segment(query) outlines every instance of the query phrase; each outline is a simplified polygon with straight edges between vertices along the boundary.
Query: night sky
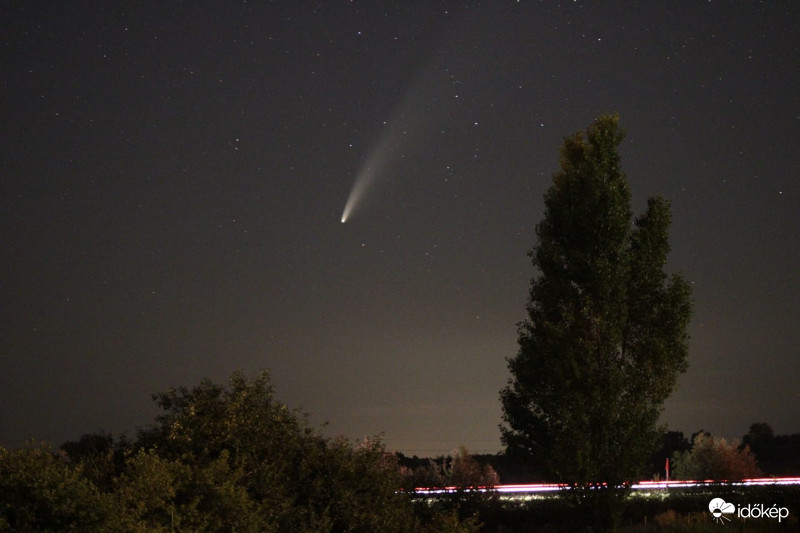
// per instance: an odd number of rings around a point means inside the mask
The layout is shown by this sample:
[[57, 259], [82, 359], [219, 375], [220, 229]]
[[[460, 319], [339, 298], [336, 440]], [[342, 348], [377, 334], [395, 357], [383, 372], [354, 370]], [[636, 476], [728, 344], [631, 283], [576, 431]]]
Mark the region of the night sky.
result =
[[[310, 413], [313, 426], [328, 421], [324, 433], [354, 438], [383, 433], [388, 449], [424, 456], [445, 453], [462, 444], [475, 452], [499, 451], [500, 391], [509, 377], [505, 357], [513, 356], [533, 270], [528, 257], [563, 137], [583, 129], [602, 113], [618, 112], [628, 133], [621, 150], [636, 215], [645, 209], [647, 195], [661, 194], [673, 202], [669, 272], [682, 272], [692, 285], [696, 311], [691, 325], [690, 368], [665, 406], [663, 422], [687, 435], [702, 428], [729, 439], [743, 436], [753, 422], [768, 422], [779, 435], [800, 430], [800, 2], [570, 2], [487, 1], [79, 2], [1, 2], [2, 106], [0, 159], [0, 445], [17, 446], [30, 436], [57, 444], [89, 432], [134, 433], [158, 414], [150, 394], [208, 378], [223, 384], [234, 370], [270, 369], [279, 400]], [[352, 189], [357, 194], [345, 224], [341, 220]]]

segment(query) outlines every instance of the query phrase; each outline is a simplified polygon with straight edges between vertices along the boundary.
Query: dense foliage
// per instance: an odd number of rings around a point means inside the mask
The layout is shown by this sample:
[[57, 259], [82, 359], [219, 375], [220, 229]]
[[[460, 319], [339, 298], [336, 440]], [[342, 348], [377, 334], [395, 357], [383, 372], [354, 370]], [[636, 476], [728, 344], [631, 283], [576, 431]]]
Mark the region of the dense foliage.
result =
[[[687, 328], [691, 312], [690, 287], [680, 276], [668, 277], [663, 270], [669, 250], [668, 231], [671, 216], [668, 202], [659, 197], [649, 198], [646, 213], [632, 222], [629, 187], [621, 166], [618, 147], [624, 137], [616, 116], [601, 116], [585, 132], [566, 138], [561, 150], [561, 170], [553, 175], [553, 184], [545, 196], [546, 213], [536, 229], [538, 241], [530, 254], [539, 274], [531, 281], [527, 319], [519, 325], [519, 352], [507, 361], [512, 377], [501, 395], [504, 425], [500, 428], [509, 453], [535, 467], [545, 478], [583, 487], [605, 483], [615, 488], [639, 477], [660, 436], [657, 426], [663, 403], [673, 389], [678, 375], [687, 369], [688, 341]], [[592, 496], [607, 492], [594, 490]]]
[[342, 532], [475, 531], [475, 521], [461, 520], [456, 513], [436, 514], [415, 512], [414, 502], [401, 490], [400, 470], [393, 455], [386, 453], [379, 439], [367, 439], [355, 444], [343, 439], [326, 439], [310, 428], [304, 415], [276, 400], [266, 371], [250, 382], [238, 371], [224, 387], [205, 380], [193, 388], [181, 387], [154, 396], [164, 413], [133, 442], [122, 441], [115, 447], [107, 435], [84, 436], [80, 441], [65, 444], [59, 453], [38, 444], [11, 451], [0, 448], [0, 531], [121, 531], [142, 532], [175, 531], [212, 532]]
[[112, 499], [109, 495], [101, 494], [93, 483], [84, 477], [81, 467], [70, 464], [69, 458], [64, 454], [55, 454], [46, 446], [33, 443], [16, 451], [0, 448], [0, 531], [111, 531], [106, 525], [112, 510]]
[[738, 481], [743, 479], [759, 477], [763, 474], [748, 446], [739, 446], [736, 442], [729, 443], [723, 438], [715, 438], [704, 432], [700, 432], [693, 437], [691, 449], [676, 453], [673, 458], [673, 471], [675, 479], [693, 480]]

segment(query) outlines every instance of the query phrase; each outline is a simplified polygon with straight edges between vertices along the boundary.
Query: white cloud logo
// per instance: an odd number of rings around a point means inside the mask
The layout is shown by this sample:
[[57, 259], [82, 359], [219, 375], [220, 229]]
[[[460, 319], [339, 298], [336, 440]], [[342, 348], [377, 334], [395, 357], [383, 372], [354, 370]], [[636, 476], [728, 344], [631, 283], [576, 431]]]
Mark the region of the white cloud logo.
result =
[[731, 519], [723, 515], [735, 513], [736, 509], [734, 504], [725, 502], [722, 498], [714, 498], [709, 503], [708, 507], [714, 518], [714, 521], [722, 523], [725, 521], [730, 521]]

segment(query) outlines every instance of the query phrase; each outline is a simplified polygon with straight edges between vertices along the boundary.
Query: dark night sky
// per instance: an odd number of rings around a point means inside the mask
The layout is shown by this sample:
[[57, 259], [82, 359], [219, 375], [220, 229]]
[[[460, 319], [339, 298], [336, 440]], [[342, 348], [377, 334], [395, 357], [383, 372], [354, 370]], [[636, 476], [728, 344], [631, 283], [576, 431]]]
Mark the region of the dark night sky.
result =
[[[647, 195], [660, 194], [673, 201], [670, 271], [681, 271], [693, 285], [695, 304], [689, 370], [666, 405], [663, 420], [672, 429], [740, 438], [753, 422], [769, 422], [777, 433], [800, 432], [800, 48], [799, 2], [537, 2], [532, 0], [479, 2], [75, 2], [1, 2], [2, 108], [0, 155], [0, 445], [16, 446], [29, 436], [59, 444], [87, 432], [132, 433], [158, 413], [149, 394], [209, 377], [221, 383], [238, 367], [250, 375], [270, 368], [279, 400], [311, 412], [313, 424], [329, 421], [326, 432], [355, 438], [384, 432], [388, 448], [423, 455], [445, 453], [462, 443], [475, 452], [499, 451], [500, 391], [509, 376], [504, 358], [516, 354], [516, 323], [524, 318], [529, 279], [535, 274], [528, 257], [563, 137], [585, 127], [601, 113], [618, 112], [628, 133], [622, 152], [636, 214], [643, 211]], [[366, 171], [373, 181], [345, 225], [339, 221], [356, 177]]]

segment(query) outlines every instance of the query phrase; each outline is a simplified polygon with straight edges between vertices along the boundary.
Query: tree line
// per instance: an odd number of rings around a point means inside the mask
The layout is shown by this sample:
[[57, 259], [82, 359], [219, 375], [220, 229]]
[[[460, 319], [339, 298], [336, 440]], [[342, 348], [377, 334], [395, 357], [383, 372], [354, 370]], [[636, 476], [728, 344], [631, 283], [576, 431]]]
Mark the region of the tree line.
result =
[[[669, 478], [675, 480], [703, 480], [734, 481], [758, 477], [790, 477], [800, 475], [800, 433], [781, 435], [775, 435], [768, 423], [754, 423], [741, 439], [729, 441], [701, 429], [687, 437], [682, 431], [664, 431], [661, 435], [659, 446], [651, 451], [650, 459], [643, 469], [640, 479], [663, 480], [667, 478], [667, 460], [669, 460]], [[503, 452], [495, 454], [474, 454], [467, 457], [477, 466], [471, 467], [473, 474], [469, 479], [469, 485], [491, 485], [491, 479], [503, 484], [558, 482], [556, 478], [547, 477], [542, 469], [537, 469], [534, 465], [522, 464]], [[416, 487], [447, 486], [449, 479], [437, 472], [446, 471], [453, 458], [444, 455], [433, 458], [408, 457], [397, 451], [399, 465], [407, 472], [415, 472], [413, 478]]]
[[670, 458], [672, 463], [671, 477], [675, 479], [694, 480], [712, 479], [733, 481], [764, 476], [769, 477], [783, 477], [800, 475], [800, 433], [781, 435], [775, 435], [769, 423], [753, 423], [747, 432], [741, 439], [728, 442], [725, 438], [718, 438], [703, 430], [695, 432], [688, 438], [680, 431], [670, 431], [665, 434], [661, 448], [656, 452], [651, 463], [651, 470], [662, 478], [666, 476], [664, 458]]
[[[36, 442], [13, 450], [0, 448], [0, 531], [169, 532], [181, 531], [294, 532], [384, 531], [391, 532], [477, 531], [476, 519], [459, 515], [458, 507], [434, 508], [415, 502], [403, 488], [402, 474], [395, 455], [387, 452], [379, 437], [353, 442], [323, 437], [308, 424], [306, 416], [275, 399], [267, 371], [250, 380], [236, 371], [224, 387], [205, 380], [195, 387], [182, 387], [153, 395], [162, 412], [152, 425], [139, 431], [135, 439], [115, 439], [106, 434], [85, 435], [78, 440], [65, 443], [57, 450]], [[456, 470], [469, 471], [469, 461], [463, 460]]]

